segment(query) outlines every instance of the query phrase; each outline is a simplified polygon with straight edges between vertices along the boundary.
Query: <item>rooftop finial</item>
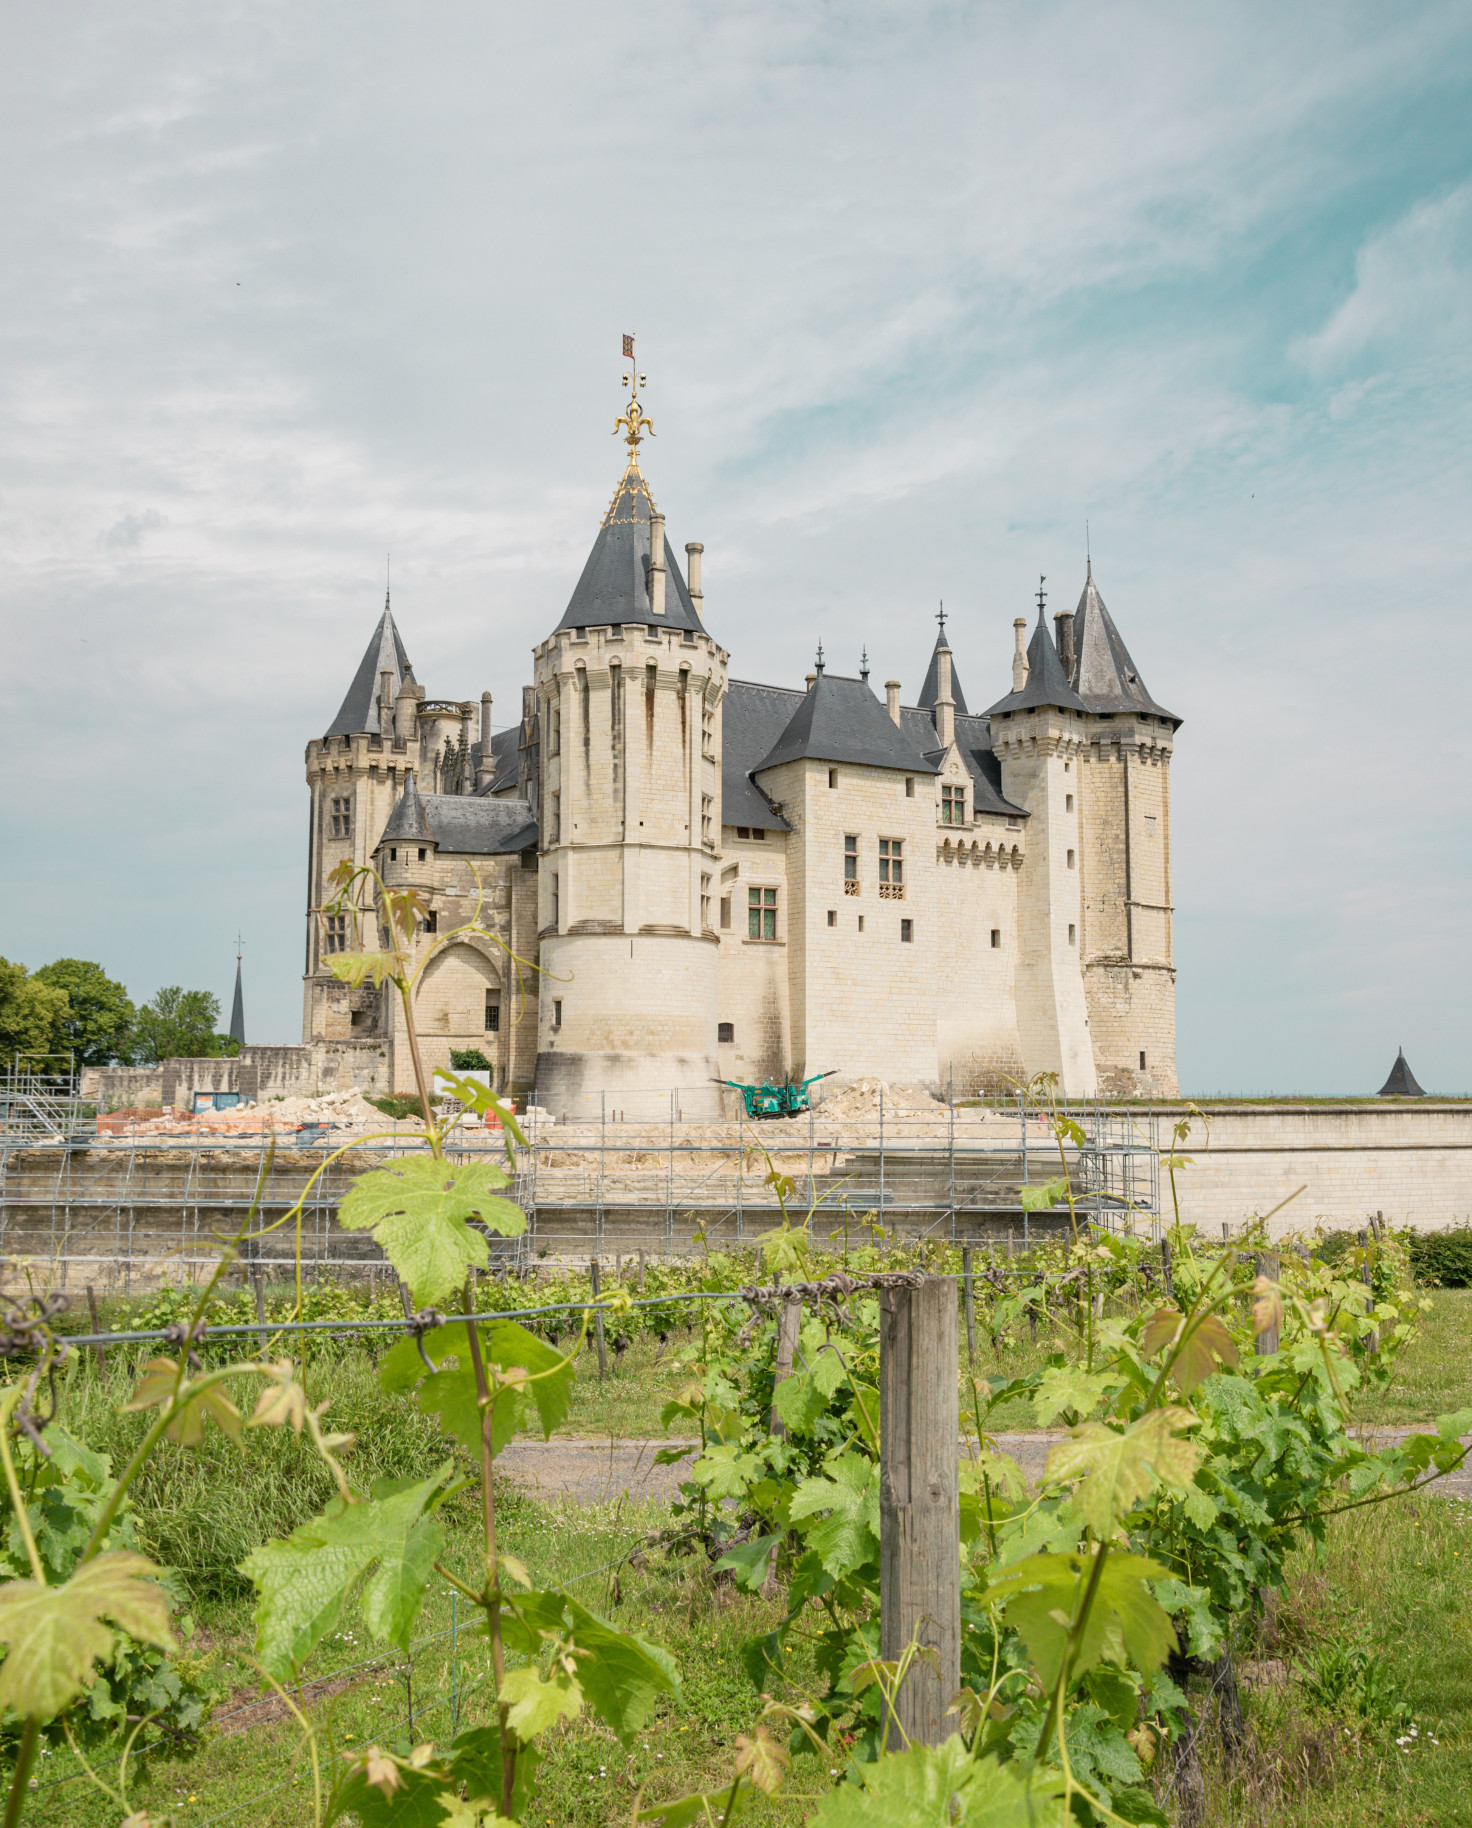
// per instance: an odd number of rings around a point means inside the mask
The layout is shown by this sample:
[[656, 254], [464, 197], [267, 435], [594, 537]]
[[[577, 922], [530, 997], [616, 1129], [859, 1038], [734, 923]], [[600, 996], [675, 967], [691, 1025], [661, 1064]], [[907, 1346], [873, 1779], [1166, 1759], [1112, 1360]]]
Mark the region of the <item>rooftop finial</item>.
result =
[[386, 557], [386, 586], [385, 607], [386, 613], [389, 609], [391, 597], [391, 552]]
[[861, 668], [860, 677], [863, 682], [867, 683], [869, 678], [870, 669], [866, 646], [862, 649], [861, 656]]
[[1037, 599], [1039, 610], [1040, 626], [1044, 618], [1046, 595], [1044, 587], [1045, 583], [1045, 574], [1040, 574], [1039, 586], [1037, 594]]
[[653, 424], [644, 414], [638, 398], [639, 388], [648, 378], [635, 367], [634, 352], [635, 338], [633, 333], [622, 336], [623, 357], [630, 366], [623, 376], [623, 384], [631, 388], [629, 403], [624, 413], [615, 421], [614, 436], [623, 428], [625, 432], [625, 442], [629, 448], [629, 468], [638, 470], [638, 447], [644, 435], [655, 436]]
[[937, 618], [940, 631], [940, 645], [948, 645], [945, 636], [945, 630], [946, 620], [943, 600], [941, 598]]
[[817, 649], [816, 658], [816, 670], [818, 674], [822, 674], [825, 666], [823, 646], [820, 638]]
[[1091, 555], [1089, 522], [1086, 518], [1086, 580], [1091, 581], [1092, 574], [1091, 567]]

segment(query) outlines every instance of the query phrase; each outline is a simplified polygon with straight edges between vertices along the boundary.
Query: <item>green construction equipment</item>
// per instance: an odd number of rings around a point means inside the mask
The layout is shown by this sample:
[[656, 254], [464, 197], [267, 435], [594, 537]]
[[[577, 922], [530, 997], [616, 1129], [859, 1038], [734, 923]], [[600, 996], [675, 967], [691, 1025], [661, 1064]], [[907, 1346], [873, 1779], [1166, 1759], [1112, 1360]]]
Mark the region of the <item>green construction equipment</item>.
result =
[[822, 1079], [833, 1076], [837, 1069], [815, 1075], [800, 1083], [776, 1084], [769, 1078], [759, 1086], [727, 1080], [717, 1080], [713, 1082], [739, 1091], [742, 1095], [746, 1115], [753, 1119], [777, 1118], [797, 1115], [809, 1110], [811, 1106], [808, 1088]]

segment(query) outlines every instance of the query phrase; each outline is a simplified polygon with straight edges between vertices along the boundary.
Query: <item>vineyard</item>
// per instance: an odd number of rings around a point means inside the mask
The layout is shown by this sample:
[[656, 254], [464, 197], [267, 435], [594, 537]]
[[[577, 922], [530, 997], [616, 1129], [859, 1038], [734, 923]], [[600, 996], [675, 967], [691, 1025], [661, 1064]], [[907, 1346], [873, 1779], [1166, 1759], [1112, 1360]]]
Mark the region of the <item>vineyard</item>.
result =
[[[781, 1220], [743, 1257], [712, 1250], [603, 1277], [490, 1275], [490, 1241], [524, 1225], [499, 1166], [448, 1160], [444, 1141], [465, 1108], [516, 1121], [468, 1079], [415, 1154], [359, 1176], [338, 1215], [387, 1253], [403, 1293], [293, 1284], [257, 1292], [228, 1282], [273, 1221], [248, 1213], [208, 1285], [162, 1290], [91, 1330], [43, 1280], [9, 1287], [0, 1429], [6, 1527], [0, 1608], [6, 1823], [407, 1825], [812, 1823], [816, 1826], [1460, 1820], [1465, 1661], [1459, 1513], [1436, 1495], [1461, 1474], [1472, 1409], [1454, 1408], [1411, 1430], [1363, 1427], [1403, 1407], [1422, 1328], [1446, 1319], [1415, 1294], [1400, 1240], [1373, 1232], [1344, 1249], [1268, 1247], [1263, 1231], [1209, 1244], [1176, 1214], [1163, 1246], [1088, 1226], [1066, 1172], [1024, 1190], [1031, 1208], [1069, 1216], [1061, 1239], [1016, 1261], [938, 1244], [901, 1252], [870, 1227], [829, 1235], [773, 1166]], [[530, 1495], [504, 1463], [573, 1431], [668, 1439], [642, 1461], [666, 1487], [589, 1509]], [[395, 950], [341, 955], [342, 976], [396, 984], [413, 1034], [413, 989], [401, 945], [423, 910], [377, 883]], [[1428, 1707], [1397, 1646], [1413, 1617], [1446, 1699]], [[1065, 1161], [1069, 1126], [1044, 1079], [1027, 1089]], [[1001, 1438], [1014, 1428], [1048, 1431], [1042, 1463], [1028, 1469]]]

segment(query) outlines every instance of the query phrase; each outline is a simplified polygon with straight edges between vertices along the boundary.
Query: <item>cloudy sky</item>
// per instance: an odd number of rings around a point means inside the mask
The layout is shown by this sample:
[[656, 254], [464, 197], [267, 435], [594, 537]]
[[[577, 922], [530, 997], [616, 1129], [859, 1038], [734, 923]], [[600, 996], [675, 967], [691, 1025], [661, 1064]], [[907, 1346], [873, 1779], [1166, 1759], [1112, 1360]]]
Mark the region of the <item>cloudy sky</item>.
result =
[[383, 600], [385, 553], [407, 649], [432, 697], [495, 694], [498, 724], [513, 716], [534, 643], [561, 614], [618, 473], [619, 334], [636, 329], [657, 434], [645, 465], [676, 542], [704, 540], [707, 617], [739, 676], [797, 683], [820, 636], [834, 668], [920, 683], [941, 597], [972, 706], [1007, 690], [1011, 624], [1045, 572], [1057, 600], [1077, 597], [1089, 522], [1097, 578], [1154, 695], [1184, 717], [1173, 769], [1180, 1069], [1187, 1090], [1375, 1090], [1401, 1043], [1428, 1087], [1472, 1089], [1468, 959], [1472, 296], [1472, 10], [1451, 3], [1023, 4], [463, 4], [95, 4], [10, 11], [0, 86], [0, 592], [5, 634], [0, 700], [9, 751], [0, 952], [35, 966], [64, 953], [102, 960], [140, 998], [167, 982], [230, 991], [237, 927], [245, 934], [250, 1038], [299, 1039], [306, 816], [302, 748], [333, 716]]

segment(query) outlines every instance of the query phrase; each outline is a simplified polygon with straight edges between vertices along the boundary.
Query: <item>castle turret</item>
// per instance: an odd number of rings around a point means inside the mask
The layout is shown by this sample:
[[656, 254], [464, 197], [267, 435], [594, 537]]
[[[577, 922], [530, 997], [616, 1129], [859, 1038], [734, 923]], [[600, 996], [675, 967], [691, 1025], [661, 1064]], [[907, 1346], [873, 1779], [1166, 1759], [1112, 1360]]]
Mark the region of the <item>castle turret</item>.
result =
[[523, 725], [539, 733], [541, 1018], [536, 1082], [538, 1101], [559, 1114], [588, 1115], [604, 1091], [632, 1116], [666, 1111], [670, 1091], [684, 1116], [716, 1115], [717, 942], [712, 915], [721, 828], [720, 721], [728, 655], [705, 632], [638, 464], [638, 446], [647, 430], [636, 389], [623, 419], [630, 457], [565, 614], [552, 635], [535, 650], [535, 684]]
[[1085, 706], [1066, 677], [1045, 623], [1044, 596], [1040, 581], [1038, 622], [1021, 667], [1014, 662], [1014, 677], [1023, 683], [988, 712], [993, 750], [1000, 762], [1003, 795], [1029, 813], [1026, 854], [1018, 886], [1016, 989], [1018, 1034], [1026, 1073], [1056, 1072], [1064, 1096], [1091, 1096], [1096, 1088], [1096, 1073], [1080, 960], [1081, 908], [1078, 817], [1078, 759], [1083, 746]]
[[1080, 954], [1101, 1088], [1114, 1095], [1177, 1095], [1169, 772], [1178, 719], [1153, 700], [1097, 589], [1090, 561], [1078, 607], [1067, 628], [1061, 620], [1058, 631], [1065, 648], [1070, 634], [1074, 653], [1071, 681], [1086, 712], [1078, 772], [1079, 837], [1083, 904]]

